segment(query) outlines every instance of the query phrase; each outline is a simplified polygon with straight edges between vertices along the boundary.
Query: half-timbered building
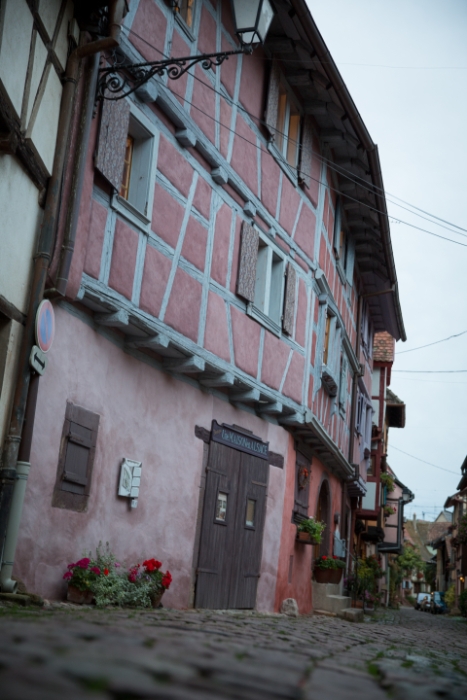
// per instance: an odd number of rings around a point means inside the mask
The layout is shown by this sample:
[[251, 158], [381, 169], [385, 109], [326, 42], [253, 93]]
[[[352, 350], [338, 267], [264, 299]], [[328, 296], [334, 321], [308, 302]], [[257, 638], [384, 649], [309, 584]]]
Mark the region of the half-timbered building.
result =
[[[71, 158], [50, 282], [56, 317], [56, 335], [46, 374], [40, 381], [29, 478], [16, 562], [17, 575], [45, 596], [60, 596], [63, 563], [105, 540], [124, 559], [157, 556], [171, 571], [175, 582], [166, 596], [168, 606], [277, 610], [285, 598], [295, 598], [302, 613], [312, 609], [311, 560], [320, 552], [347, 558], [355, 511], [364, 492], [371, 447], [372, 337], [383, 329], [396, 339], [405, 339], [378, 153], [317, 28], [304, 0], [274, 0], [274, 17], [264, 45], [205, 70], [199, 64], [177, 80], [156, 76], [124, 98], [99, 100], [89, 124], [81, 181]], [[132, 63], [238, 49], [230, 4], [225, 0], [190, 0], [181, 4], [154, 0], [132, 0], [122, 26], [117, 59]], [[327, 524], [319, 552], [296, 541], [296, 522], [313, 515]], [[82, 114], [94, 107], [94, 94], [84, 86], [77, 98], [75, 131], [79, 136]], [[58, 255], [63, 241], [73, 241], [74, 253], [64, 282]], [[82, 75], [95, 89], [99, 65]], [[101, 67], [116, 56], [101, 56]]]

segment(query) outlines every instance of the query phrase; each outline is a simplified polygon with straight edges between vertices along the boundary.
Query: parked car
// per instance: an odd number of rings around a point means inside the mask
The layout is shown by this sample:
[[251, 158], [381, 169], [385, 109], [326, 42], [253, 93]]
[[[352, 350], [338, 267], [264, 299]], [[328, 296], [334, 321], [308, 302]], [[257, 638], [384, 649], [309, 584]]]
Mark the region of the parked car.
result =
[[429, 610], [431, 606], [430, 594], [426, 592], [422, 593], [418, 593], [415, 605], [415, 609], [425, 611]]
[[430, 610], [432, 614], [438, 614], [447, 613], [448, 609], [444, 599], [444, 592], [435, 591], [431, 595], [431, 601]]

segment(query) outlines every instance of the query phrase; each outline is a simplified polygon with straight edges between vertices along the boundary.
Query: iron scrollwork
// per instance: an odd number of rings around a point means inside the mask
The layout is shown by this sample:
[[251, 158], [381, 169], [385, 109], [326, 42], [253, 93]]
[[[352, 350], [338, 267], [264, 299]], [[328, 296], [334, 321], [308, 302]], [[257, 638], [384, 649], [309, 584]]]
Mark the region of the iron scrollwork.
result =
[[207, 70], [220, 65], [232, 55], [243, 53], [251, 53], [251, 47], [245, 46], [240, 49], [221, 53], [207, 54], [178, 58], [174, 58], [158, 61], [135, 64], [131, 64], [124, 61], [119, 62], [114, 56], [114, 61], [111, 65], [101, 69], [97, 89], [97, 98], [115, 101], [127, 97], [155, 76], [163, 76], [167, 74], [170, 79], [177, 80], [196, 64], [200, 63], [203, 69]]

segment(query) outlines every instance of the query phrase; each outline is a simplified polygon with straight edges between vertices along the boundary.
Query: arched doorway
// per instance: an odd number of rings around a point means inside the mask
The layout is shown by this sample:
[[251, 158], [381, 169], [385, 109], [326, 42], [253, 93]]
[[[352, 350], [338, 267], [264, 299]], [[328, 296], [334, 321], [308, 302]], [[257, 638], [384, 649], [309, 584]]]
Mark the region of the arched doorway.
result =
[[331, 554], [330, 548], [331, 536], [331, 521], [330, 514], [331, 510], [329, 482], [325, 478], [320, 487], [316, 515], [316, 519], [325, 523], [326, 527], [323, 533], [321, 544], [316, 546], [315, 556], [318, 557]]

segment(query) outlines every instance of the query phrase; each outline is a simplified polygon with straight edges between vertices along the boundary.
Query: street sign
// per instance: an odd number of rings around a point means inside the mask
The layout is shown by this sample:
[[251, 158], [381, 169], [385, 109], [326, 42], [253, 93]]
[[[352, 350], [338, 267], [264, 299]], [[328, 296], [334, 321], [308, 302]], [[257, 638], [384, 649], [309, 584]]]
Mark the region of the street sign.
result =
[[54, 338], [55, 330], [55, 322], [53, 306], [49, 300], [43, 300], [39, 305], [36, 316], [35, 333], [37, 344], [44, 354], [50, 350]]
[[43, 375], [47, 366], [47, 357], [43, 351], [36, 345], [34, 345], [31, 350], [29, 361], [30, 365], [39, 375]]

